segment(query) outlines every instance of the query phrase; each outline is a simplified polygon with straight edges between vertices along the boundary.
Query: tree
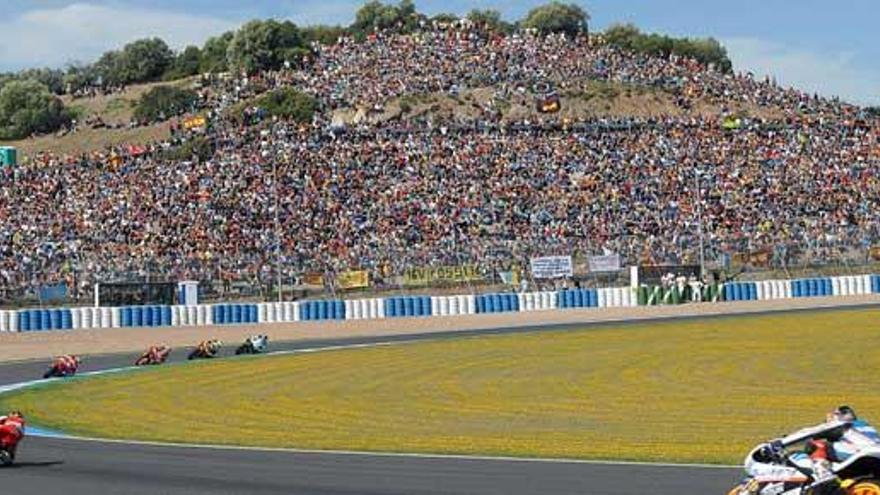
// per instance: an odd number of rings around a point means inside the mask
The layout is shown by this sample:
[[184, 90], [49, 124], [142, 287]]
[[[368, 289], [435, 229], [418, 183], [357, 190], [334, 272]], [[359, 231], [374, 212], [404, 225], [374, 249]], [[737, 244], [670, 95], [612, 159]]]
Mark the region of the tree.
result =
[[543, 34], [556, 33], [563, 33], [574, 35], [587, 32], [588, 28], [589, 14], [579, 6], [575, 4], [564, 4], [555, 0], [550, 3], [532, 9], [522, 21], [522, 26], [529, 29], [534, 29]]
[[128, 44], [122, 49], [120, 64], [121, 75], [120, 79], [123, 83], [146, 82], [159, 80], [174, 62], [174, 54], [164, 41], [159, 38], [137, 40]]
[[310, 122], [318, 108], [318, 102], [311, 96], [291, 88], [283, 88], [272, 91], [256, 100], [255, 104], [264, 110], [269, 115], [293, 120], [301, 123]]
[[440, 13], [430, 18], [430, 22], [441, 24], [451, 24], [456, 22], [460, 19], [454, 14], [450, 13]]
[[152, 122], [165, 120], [173, 116], [192, 110], [199, 97], [193, 90], [163, 85], [154, 87], [142, 95], [135, 109], [134, 114], [135, 119], [142, 122]]
[[250, 73], [262, 70], [277, 70], [286, 62], [295, 62], [309, 53], [303, 42], [300, 32], [296, 25], [288, 21], [280, 22], [270, 19], [265, 21], [255, 20], [248, 22], [237, 31], [229, 44], [227, 51], [227, 61], [230, 68], [242, 69]]
[[300, 29], [304, 44], [308, 44], [313, 42], [317, 42], [327, 46], [336, 44], [340, 37], [345, 36], [345, 29], [340, 26], [316, 25], [305, 27]]
[[384, 30], [395, 30], [403, 32], [410, 32], [418, 28], [419, 23], [425, 18], [417, 12], [413, 0], [401, 0], [398, 5], [384, 4], [377, 0], [373, 0], [366, 3], [357, 11], [354, 22], [351, 27], [354, 32], [366, 33]]
[[658, 57], [667, 57], [673, 54], [694, 59], [705, 65], [713, 65], [721, 71], [728, 72], [732, 71], [732, 64], [724, 47], [716, 40], [712, 38], [674, 38], [664, 35], [643, 33], [631, 23], [626, 25], [614, 25], [607, 29], [604, 36], [607, 43], [622, 49]]
[[31, 79], [37, 81], [46, 86], [51, 93], [58, 95], [63, 94], [64, 88], [63, 80], [64, 76], [64, 72], [60, 69], [40, 68], [35, 69], [29, 69], [22, 71], [18, 74], [18, 79]]
[[58, 97], [50, 93], [46, 86], [34, 80], [14, 80], [6, 83], [0, 90], [0, 139], [20, 139], [32, 135], [53, 132], [70, 122], [72, 115], [64, 106]]
[[122, 54], [118, 51], [113, 50], [105, 52], [93, 66], [96, 77], [94, 82], [99, 85], [106, 86], [117, 86], [125, 83], [122, 67]]
[[189, 46], [177, 55], [173, 64], [163, 77], [166, 80], [173, 80], [191, 76], [199, 73], [201, 62], [201, 50], [195, 46]]
[[205, 43], [201, 51], [200, 72], [211, 73], [225, 72], [227, 69], [227, 53], [229, 44], [235, 34], [231, 31], [227, 31], [220, 36], [209, 38]]
[[487, 30], [503, 32], [508, 32], [512, 30], [512, 26], [508, 23], [503, 21], [499, 11], [491, 9], [473, 9], [467, 14], [466, 18], [474, 24]]

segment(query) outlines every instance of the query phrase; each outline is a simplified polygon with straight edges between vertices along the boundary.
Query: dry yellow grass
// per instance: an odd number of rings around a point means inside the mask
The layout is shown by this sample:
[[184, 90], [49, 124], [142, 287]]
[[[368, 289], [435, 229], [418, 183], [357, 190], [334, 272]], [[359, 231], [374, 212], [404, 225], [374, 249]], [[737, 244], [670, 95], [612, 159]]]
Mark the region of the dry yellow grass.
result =
[[83, 435], [177, 442], [197, 442], [306, 448], [733, 463], [738, 463], [751, 445], [800, 426], [820, 421], [828, 408], [848, 402], [869, 417], [880, 409], [880, 396], [875, 387], [880, 361], [875, 349], [880, 341], [877, 323], [880, 310], [855, 310], [632, 325], [599, 329], [466, 338], [375, 348], [186, 364], [66, 382], [2, 397], [0, 407], [19, 407], [41, 425]]

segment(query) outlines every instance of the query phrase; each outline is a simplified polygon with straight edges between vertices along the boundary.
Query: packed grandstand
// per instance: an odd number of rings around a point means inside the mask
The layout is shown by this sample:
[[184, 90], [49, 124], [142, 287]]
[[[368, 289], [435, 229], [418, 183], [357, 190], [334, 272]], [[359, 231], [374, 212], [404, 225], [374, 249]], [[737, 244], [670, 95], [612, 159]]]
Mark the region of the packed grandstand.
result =
[[[141, 146], [119, 146], [77, 155], [39, 153], [0, 174], [0, 287], [19, 292], [62, 281], [84, 287], [125, 274], [150, 274], [171, 280], [247, 280], [271, 284], [279, 268], [286, 277], [364, 269], [377, 281], [400, 274], [405, 267], [474, 264], [491, 271], [540, 255], [619, 253], [625, 263], [696, 263], [698, 223], [704, 228], [706, 258], [715, 260], [729, 253], [769, 252], [773, 257], [834, 257], [868, 247], [880, 230], [879, 121], [856, 106], [784, 87], [769, 79], [725, 71], [683, 56], [649, 56], [610, 45], [599, 35], [539, 35], [524, 30], [503, 34], [468, 24], [426, 25], [410, 33], [376, 32], [362, 39], [343, 35], [333, 44], [314, 43], [309, 58], [275, 70], [198, 76], [198, 112], [206, 123], [187, 130], [177, 117], [171, 138]], [[316, 98], [319, 109], [309, 123], [267, 117], [252, 98], [278, 88], [293, 88]], [[576, 110], [597, 82], [610, 92], [645, 94], [658, 102], [652, 108]], [[509, 112], [510, 107], [528, 108], [546, 92], [559, 96], [562, 108]], [[166, 152], [196, 141], [208, 144], [208, 152], [183, 158]]]

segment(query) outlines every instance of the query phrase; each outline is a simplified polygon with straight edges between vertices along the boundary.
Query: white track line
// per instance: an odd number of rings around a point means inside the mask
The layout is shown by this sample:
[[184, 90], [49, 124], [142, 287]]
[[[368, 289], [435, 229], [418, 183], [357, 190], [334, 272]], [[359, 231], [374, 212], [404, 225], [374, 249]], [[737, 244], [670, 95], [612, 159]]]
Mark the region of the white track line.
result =
[[[177, 443], [112, 439], [49, 434], [35, 436], [98, 443], [194, 449], [281, 453], [296, 454], [351, 456], [364, 457], [401, 458], [476, 461], [598, 465], [701, 469], [741, 469], [741, 466], [689, 463], [663, 463], [632, 461], [592, 460], [564, 458], [535, 458], [500, 456], [441, 454], [394, 452], [379, 452], [344, 450], [303, 449], [226, 445]], [[430, 338], [343, 345], [279, 351], [264, 354], [268, 356], [314, 353], [325, 351], [346, 350], [439, 341], [444, 338]], [[0, 386], [0, 395], [62, 380], [64, 378], [51, 378], [53, 379], [35, 380], [8, 385]], [[75, 376], [80, 377], [97, 376], [145, 368], [130, 366], [82, 373]]]

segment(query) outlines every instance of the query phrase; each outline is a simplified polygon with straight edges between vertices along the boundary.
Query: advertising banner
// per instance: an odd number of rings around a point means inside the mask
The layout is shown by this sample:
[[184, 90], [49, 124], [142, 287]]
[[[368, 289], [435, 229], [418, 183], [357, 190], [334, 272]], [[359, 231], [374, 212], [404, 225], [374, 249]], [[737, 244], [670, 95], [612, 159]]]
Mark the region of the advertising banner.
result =
[[610, 272], [619, 271], [621, 267], [620, 260], [620, 256], [617, 254], [610, 254], [612, 255], [592, 256], [588, 258], [589, 268], [591, 272]]
[[535, 278], [554, 278], [571, 277], [573, 274], [573, 264], [571, 256], [549, 256], [545, 257], [537, 257], [530, 260], [532, 275]]
[[457, 282], [476, 281], [482, 279], [482, 275], [476, 265], [460, 265], [458, 266], [420, 267], [407, 268], [404, 272], [404, 285], [411, 286], [427, 285], [436, 282]]
[[365, 270], [358, 270], [356, 271], [352, 271], [342, 272], [338, 274], [336, 279], [338, 288], [343, 289], [349, 289], [369, 287], [370, 284], [369, 279], [369, 272]]

